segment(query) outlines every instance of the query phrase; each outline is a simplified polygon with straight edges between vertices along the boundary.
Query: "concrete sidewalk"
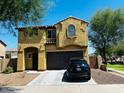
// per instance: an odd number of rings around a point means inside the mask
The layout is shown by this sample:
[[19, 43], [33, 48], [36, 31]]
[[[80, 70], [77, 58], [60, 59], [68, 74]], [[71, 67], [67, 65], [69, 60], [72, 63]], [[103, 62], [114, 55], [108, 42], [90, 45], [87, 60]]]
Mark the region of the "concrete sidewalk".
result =
[[68, 85], [52, 86], [31, 86], [19, 87], [21, 86], [15, 87], [4, 87], [0, 89], [0, 93], [124, 93], [124, 84], [122, 85], [116, 84], [118, 85], [112, 84], [114, 85]]

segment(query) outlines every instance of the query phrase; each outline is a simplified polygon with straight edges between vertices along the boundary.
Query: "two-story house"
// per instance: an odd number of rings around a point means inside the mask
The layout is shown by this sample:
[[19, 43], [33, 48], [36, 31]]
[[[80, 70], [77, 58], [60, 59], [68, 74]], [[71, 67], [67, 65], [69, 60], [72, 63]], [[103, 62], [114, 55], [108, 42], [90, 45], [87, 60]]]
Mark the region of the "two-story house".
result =
[[32, 70], [37, 70], [56, 69], [64, 69], [66, 68], [70, 58], [76, 58], [74, 57], [83, 58], [87, 60], [87, 62], [89, 62], [88, 51], [88, 32], [87, 30], [88, 22], [85, 21], [77, 18], [71, 17], [69, 17], [51, 26], [41, 26], [29, 27], [25, 27], [17, 28], [18, 30], [18, 56], [17, 71]]

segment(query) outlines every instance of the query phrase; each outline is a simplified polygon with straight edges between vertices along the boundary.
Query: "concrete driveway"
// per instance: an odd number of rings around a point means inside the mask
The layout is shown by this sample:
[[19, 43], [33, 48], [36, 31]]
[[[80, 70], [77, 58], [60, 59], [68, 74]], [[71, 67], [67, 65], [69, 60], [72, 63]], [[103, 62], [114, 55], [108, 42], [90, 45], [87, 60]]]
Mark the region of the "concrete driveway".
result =
[[68, 82], [66, 81], [64, 76], [65, 70], [47, 70], [43, 72], [40, 72], [42, 73], [27, 85], [28, 86], [37, 85], [35, 86], [40, 85], [70, 85], [74, 84], [75, 85], [80, 84], [78, 85], [85, 84], [96, 84], [96, 82], [91, 78], [92, 79], [88, 81], [76, 80], [78, 81]]

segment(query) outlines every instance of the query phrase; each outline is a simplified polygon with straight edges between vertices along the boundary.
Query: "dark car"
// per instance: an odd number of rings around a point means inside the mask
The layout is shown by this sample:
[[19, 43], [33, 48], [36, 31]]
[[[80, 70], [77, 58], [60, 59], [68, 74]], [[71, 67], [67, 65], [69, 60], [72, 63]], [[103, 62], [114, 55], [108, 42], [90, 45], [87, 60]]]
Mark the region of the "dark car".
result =
[[67, 68], [66, 74], [67, 78], [67, 79], [71, 79], [82, 78], [88, 80], [90, 80], [91, 76], [90, 68], [86, 61], [87, 60], [81, 59], [71, 59]]

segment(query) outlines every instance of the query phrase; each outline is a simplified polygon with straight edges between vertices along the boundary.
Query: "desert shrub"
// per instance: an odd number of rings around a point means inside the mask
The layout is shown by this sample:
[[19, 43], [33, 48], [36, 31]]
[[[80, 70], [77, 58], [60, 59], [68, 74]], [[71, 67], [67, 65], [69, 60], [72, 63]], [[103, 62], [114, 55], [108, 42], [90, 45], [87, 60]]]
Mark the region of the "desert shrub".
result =
[[104, 71], [107, 71], [107, 68], [105, 64], [101, 64], [103, 65], [100, 65], [100, 69]]
[[9, 66], [2, 72], [8, 74], [9, 74], [14, 72], [13, 68], [10, 66]]
[[11, 58], [11, 54], [6, 54], [6, 58]]

